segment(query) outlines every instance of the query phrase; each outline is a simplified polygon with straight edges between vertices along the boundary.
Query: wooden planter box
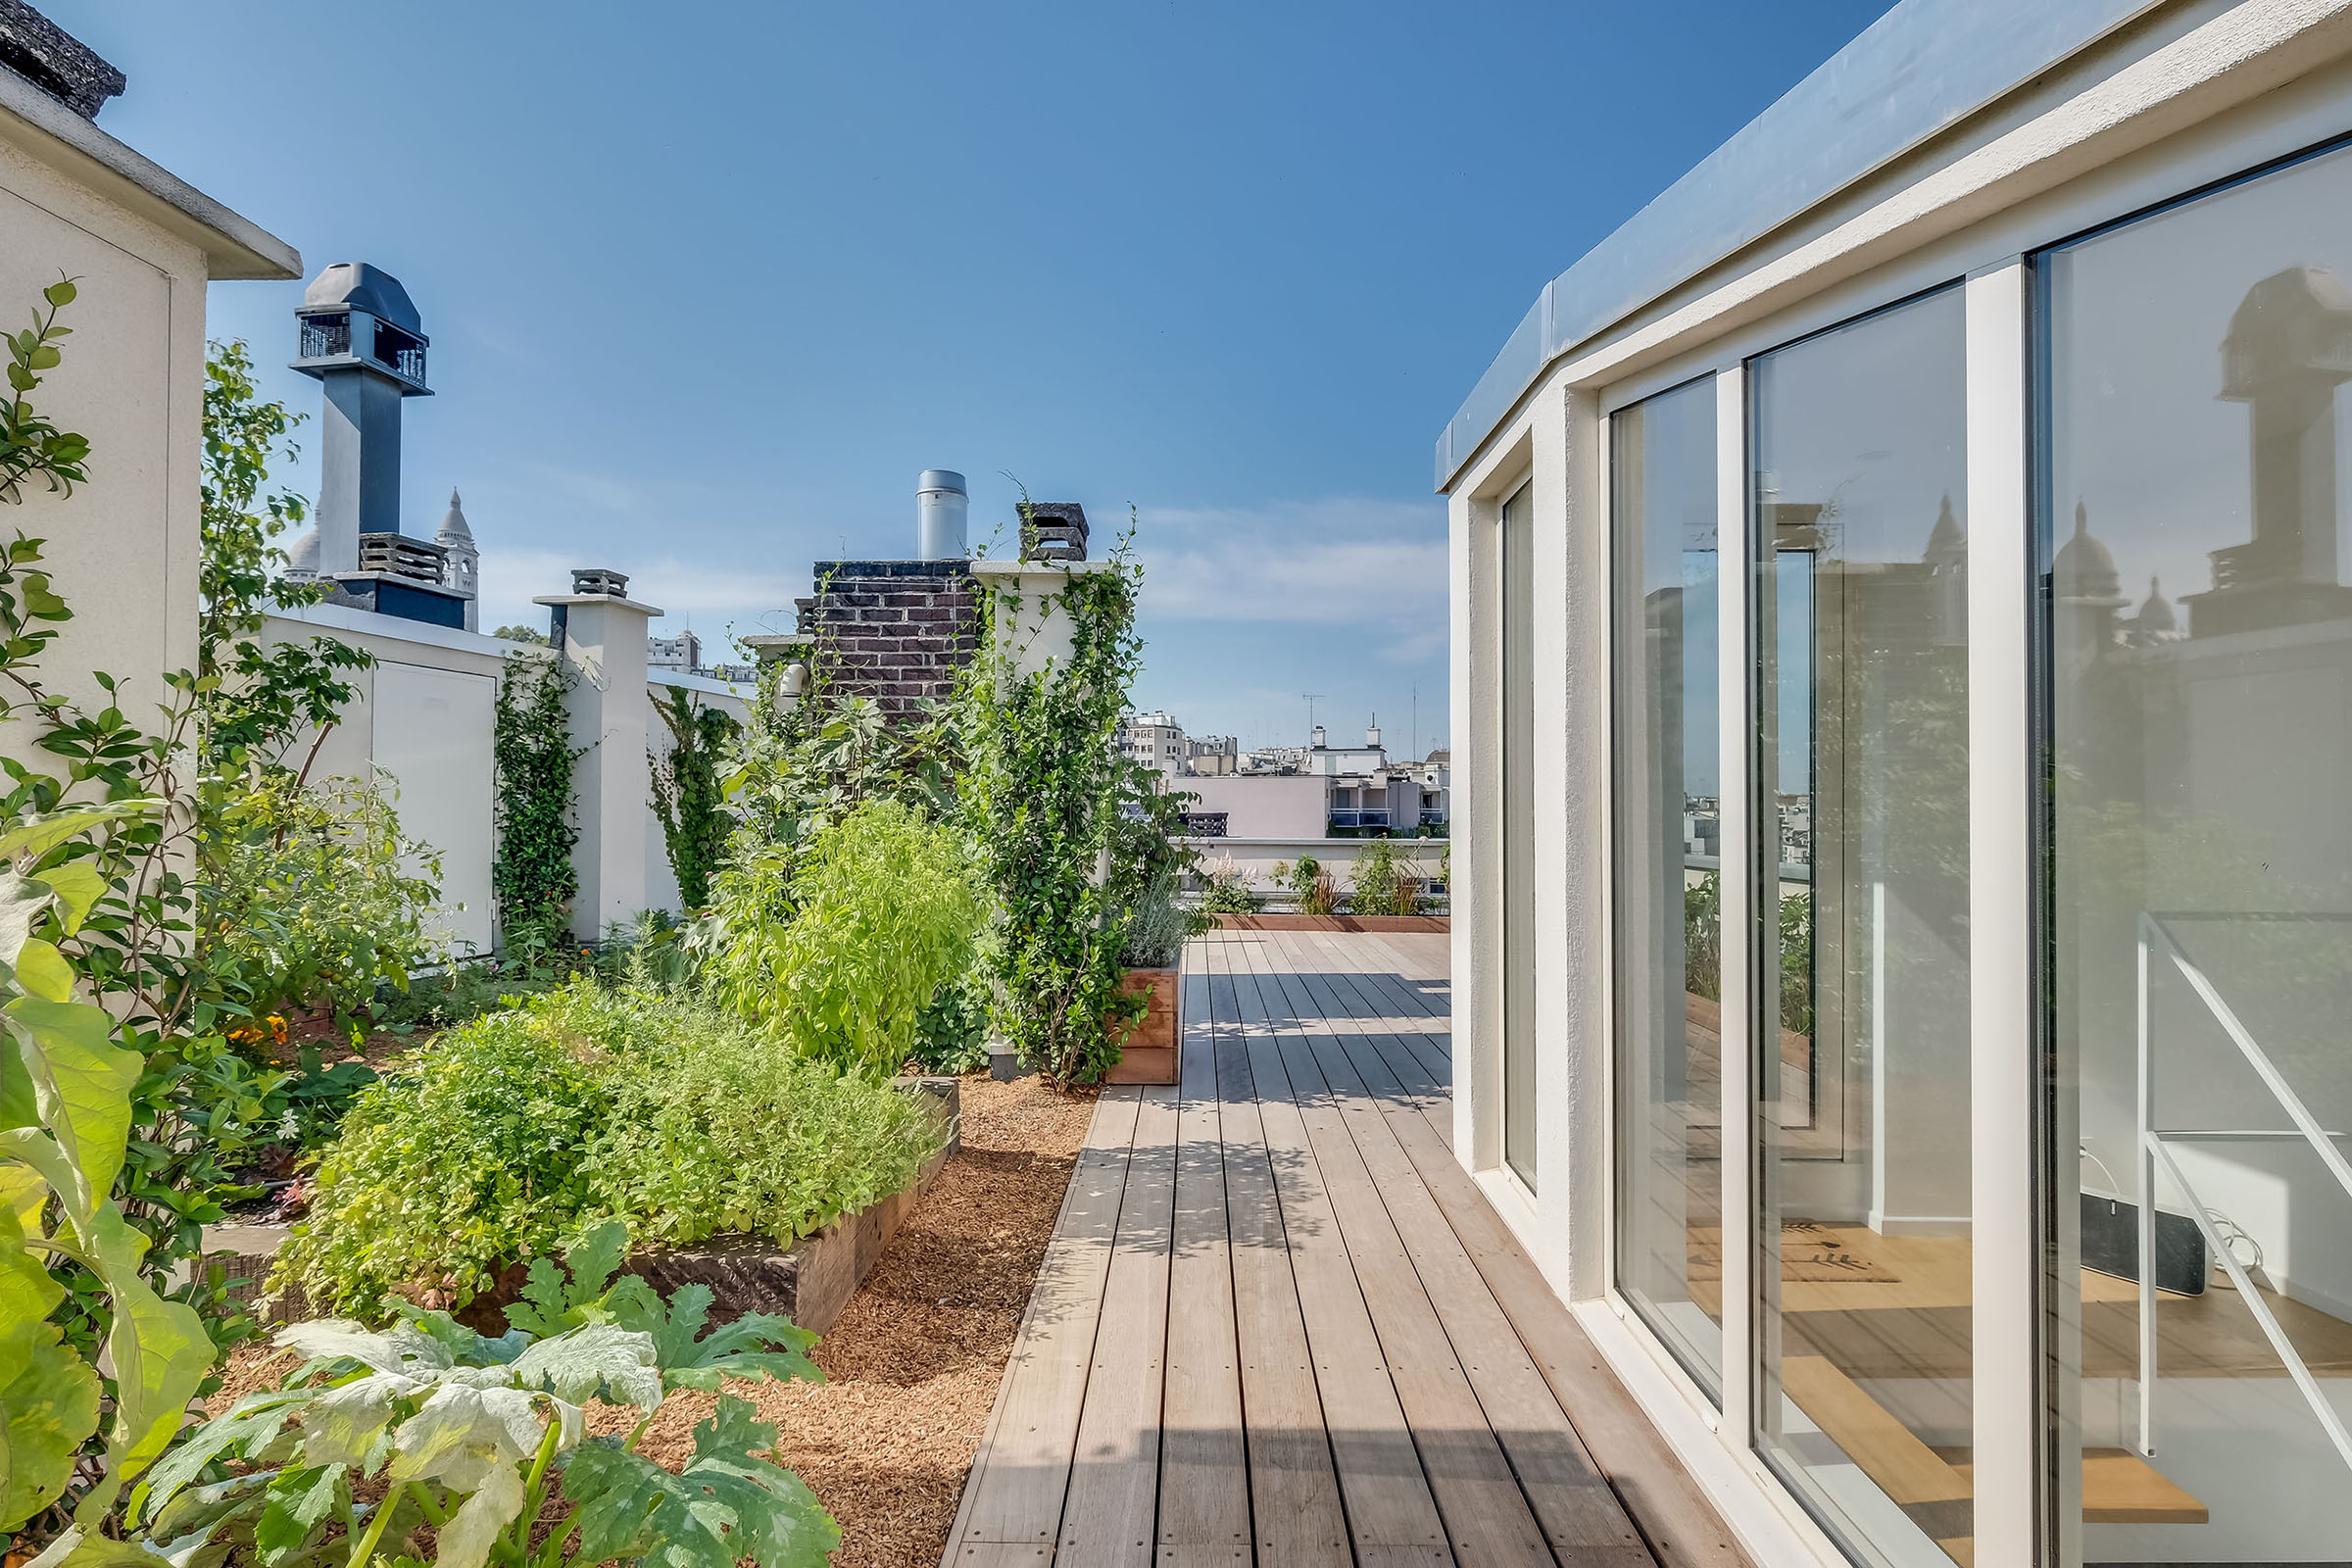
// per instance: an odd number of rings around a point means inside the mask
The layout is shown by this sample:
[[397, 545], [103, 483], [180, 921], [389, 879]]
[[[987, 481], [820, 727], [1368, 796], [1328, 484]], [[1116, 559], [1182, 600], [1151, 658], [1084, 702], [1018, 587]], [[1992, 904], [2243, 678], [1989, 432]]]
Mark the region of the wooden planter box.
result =
[[1176, 969], [1128, 969], [1121, 987], [1128, 994], [1145, 994], [1149, 1010], [1125, 1037], [1119, 1060], [1105, 1073], [1105, 1084], [1176, 1085], [1180, 1078], [1179, 1020], [1180, 971]]
[[[832, 1326], [922, 1193], [930, 1187], [960, 1143], [959, 1082], [952, 1077], [908, 1077], [896, 1081], [903, 1092], [924, 1096], [949, 1132], [948, 1142], [901, 1192], [834, 1221], [782, 1250], [770, 1237], [718, 1237], [689, 1249], [653, 1249], [630, 1255], [620, 1271], [641, 1275], [664, 1296], [689, 1283], [704, 1283], [713, 1292], [712, 1321], [724, 1322], [751, 1310], [783, 1313], [803, 1328], [821, 1333]], [[232, 1297], [252, 1305], [288, 1228], [249, 1226], [208, 1229], [206, 1262], [226, 1268]], [[518, 1298], [528, 1268], [518, 1262], [502, 1271], [492, 1287], [453, 1315], [478, 1332], [494, 1335], [505, 1331], [504, 1307]], [[289, 1322], [310, 1315], [297, 1288], [266, 1311], [267, 1322]]]
[[1342, 932], [1446, 933], [1451, 929], [1448, 915], [1310, 915], [1292, 913], [1219, 913], [1213, 917], [1220, 929], [1290, 930], [1312, 930]]

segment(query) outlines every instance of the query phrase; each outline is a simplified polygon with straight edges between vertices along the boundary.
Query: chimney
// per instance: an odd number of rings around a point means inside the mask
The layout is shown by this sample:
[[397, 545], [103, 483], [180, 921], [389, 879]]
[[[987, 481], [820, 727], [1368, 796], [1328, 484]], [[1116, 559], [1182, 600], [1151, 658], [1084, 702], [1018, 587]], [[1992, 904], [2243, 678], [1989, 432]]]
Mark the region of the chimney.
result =
[[1377, 750], [1381, 749], [1381, 732], [1377, 723], [1377, 716], [1375, 712], [1366, 731], [1366, 744], [1369, 749]]
[[923, 469], [918, 481], [918, 561], [963, 560], [967, 557], [966, 524], [968, 494], [963, 474], [953, 470]]
[[368, 264], [336, 263], [310, 284], [298, 310], [299, 355], [290, 368], [323, 382], [324, 404], [320, 444], [321, 477], [316, 515], [319, 577], [332, 577], [361, 570], [361, 536], [399, 534], [402, 404], [406, 398], [432, 395], [424, 377], [427, 342], [415, 307], [398, 280]]
[[1311, 743], [1312, 749], [1319, 750], [1326, 749], [1326, 727], [1318, 724], [1312, 728]]

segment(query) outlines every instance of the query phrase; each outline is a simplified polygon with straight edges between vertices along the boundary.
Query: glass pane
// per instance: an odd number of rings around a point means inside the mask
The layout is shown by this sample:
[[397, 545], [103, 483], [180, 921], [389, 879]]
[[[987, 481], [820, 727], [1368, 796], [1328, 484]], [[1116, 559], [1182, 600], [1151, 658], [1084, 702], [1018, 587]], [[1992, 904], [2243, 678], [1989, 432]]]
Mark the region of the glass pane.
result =
[[1611, 416], [1615, 661], [1617, 1281], [1620, 1292], [1708, 1392], [1720, 1398], [1722, 1241], [1721, 1181], [1720, 787], [1719, 780], [1715, 389], [1711, 378], [1649, 399]]
[[2069, 1562], [2344, 1562], [2352, 1544], [2352, 564], [2344, 547], [2352, 516], [2352, 155], [2339, 151], [2102, 234], [2045, 258], [2051, 742], [2053, 1002], [2051, 1373], [2060, 1537]]
[[1533, 805], [1532, 486], [1524, 486], [1504, 504], [1500, 526], [1502, 755], [1503, 1031], [1504, 1156], [1508, 1165], [1533, 1191], [1537, 1176]]
[[1907, 1566], [1970, 1560], [1972, 1414], [1963, 295], [1953, 288], [1759, 358], [1753, 365], [1754, 504], [1760, 565], [1753, 603], [1759, 688], [1756, 822], [1758, 1025], [1757, 1419], [1760, 1448], [1859, 1556]]

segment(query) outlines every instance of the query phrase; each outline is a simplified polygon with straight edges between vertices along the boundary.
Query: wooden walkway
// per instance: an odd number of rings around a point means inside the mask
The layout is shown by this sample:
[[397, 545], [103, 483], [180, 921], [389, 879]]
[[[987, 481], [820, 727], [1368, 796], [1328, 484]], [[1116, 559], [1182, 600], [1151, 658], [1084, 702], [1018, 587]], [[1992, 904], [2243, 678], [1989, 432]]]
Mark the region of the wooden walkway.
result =
[[1743, 1565], [1714, 1513], [1451, 1156], [1446, 937], [1227, 930], [1190, 944], [1185, 961], [1182, 1087], [1106, 1091], [1100, 1102], [942, 1562], [949, 1568], [1143, 1568], [1554, 1565]]

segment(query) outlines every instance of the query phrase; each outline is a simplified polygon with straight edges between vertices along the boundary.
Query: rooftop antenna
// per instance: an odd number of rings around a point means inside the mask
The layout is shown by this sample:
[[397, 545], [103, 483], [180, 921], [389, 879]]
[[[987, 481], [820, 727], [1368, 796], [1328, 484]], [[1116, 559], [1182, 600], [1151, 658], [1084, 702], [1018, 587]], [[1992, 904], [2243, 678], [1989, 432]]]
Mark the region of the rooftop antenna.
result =
[[1307, 703], [1309, 710], [1309, 721], [1310, 737], [1314, 724], [1314, 702], [1329, 694], [1302, 694], [1303, 700]]
[[1422, 755], [1419, 742], [1417, 711], [1417, 681], [1411, 684], [1411, 750], [1408, 756], [1415, 760], [1421, 760]]

